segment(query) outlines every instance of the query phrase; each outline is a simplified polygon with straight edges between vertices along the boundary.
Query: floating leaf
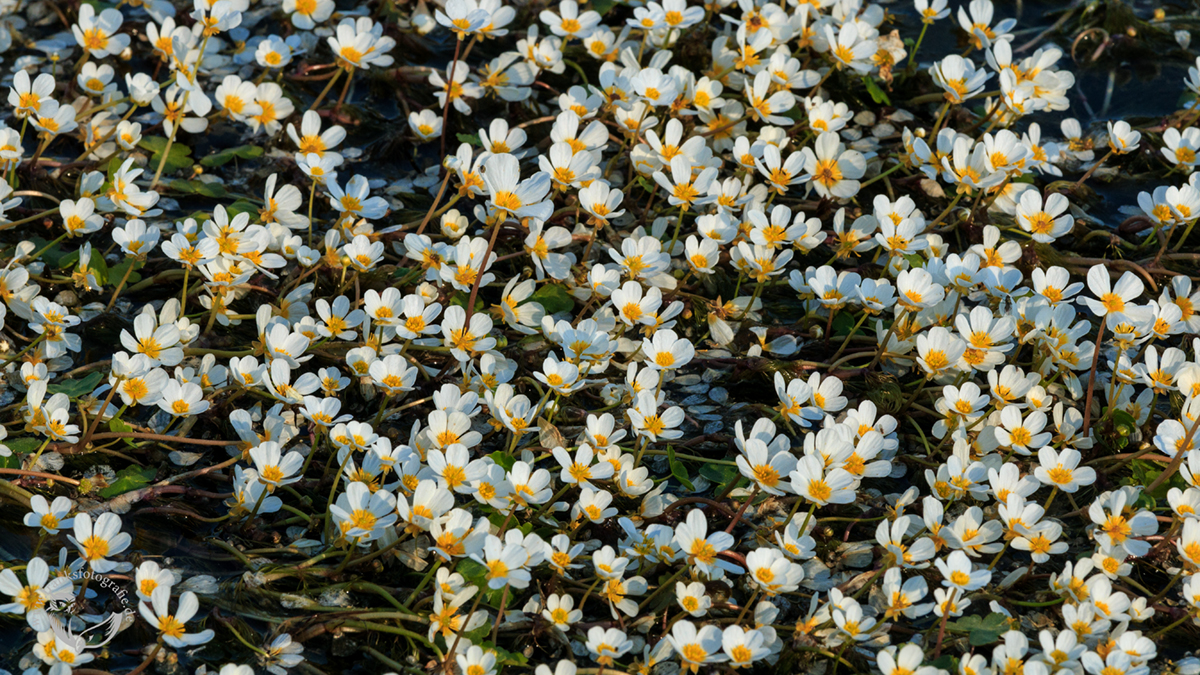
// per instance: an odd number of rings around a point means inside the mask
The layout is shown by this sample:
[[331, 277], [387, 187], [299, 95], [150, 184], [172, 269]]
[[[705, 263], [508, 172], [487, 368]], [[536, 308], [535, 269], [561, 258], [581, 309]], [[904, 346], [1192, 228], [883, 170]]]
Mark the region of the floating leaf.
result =
[[545, 310], [547, 314], [569, 311], [574, 307], [574, 299], [563, 287], [556, 284], [545, 284], [530, 296], [530, 300], [538, 302]]
[[241, 213], [249, 213], [253, 214], [258, 212], [259, 206], [255, 203], [246, 199], [239, 199], [226, 207], [227, 214], [231, 219], [235, 216]]
[[124, 162], [124, 158], [120, 156], [116, 156], [110, 160], [106, 171], [107, 180], [110, 182], [115, 174], [120, 168]]
[[604, 16], [614, 8], [618, 3], [614, 0], [594, 0], [591, 4], [592, 9], [602, 16]]
[[958, 672], [959, 668], [959, 660], [950, 655], [946, 654], [939, 657], [928, 662], [928, 665], [938, 669], [953, 672]]
[[118, 284], [125, 275], [126, 271], [133, 265], [133, 271], [131, 271], [127, 280], [126, 285], [136, 283], [142, 280], [142, 276], [136, 270], [142, 267], [143, 263], [127, 257], [125, 260], [118, 264], [107, 270], [108, 279]]
[[970, 645], [975, 646], [982, 646], [996, 642], [1003, 633], [1007, 632], [1009, 626], [1006, 618], [1003, 614], [992, 612], [985, 617], [973, 616], [967, 616], [947, 624], [947, 629], [968, 634]]
[[100, 383], [103, 378], [103, 374], [99, 372], [93, 372], [80, 379], [72, 379], [48, 385], [47, 392], [51, 394], [62, 393], [73, 399], [91, 392]]
[[456, 133], [457, 138], [460, 143], [466, 143], [478, 147], [482, 147], [482, 143], [480, 137], [476, 134], [472, 134]]
[[672, 475], [685, 487], [690, 491], [694, 491], [695, 488], [687, 474], [686, 467], [676, 458], [673, 446], [668, 446], [667, 453]]
[[831, 336], [842, 337], [847, 335], [854, 329], [856, 322], [854, 318], [847, 312], [840, 312], [832, 319], [831, 332]]
[[106, 285], [110, 278], [110, 270], [102, 253], [93, 249], [93, 253], [89, 260], [88, 267], [96, 277], [98, 283], [102, 286]]
[[6, 440], [2, 443], [9, 448], [16, 455], [33, 453], [41, 446], [44, 441], [40, 439], [31, 437], [25, 437], [14, 439]]
[[101, 497], [108, 499], [145, 486], [152, 481], [157, 473], [157, 469], [153, 467], [141, 467], [131, 466], [119, 472], [115, 480], [99, 492]]
[[497, 451], [491, 453], [488, 455], [495, 463], [506, 471], [510, 470], [515, 463], [516, 459], [514, 456], [505, 451]]
[[728, 488], [730, 481], [739, 481], [742, 477], [737, 468], [726, 464], [716, 464], [706, 463], [701, 465], [699, 471], [699, 475], [710, 481], [716, 486], [716, 493], [719, 494]]
[[[167, 175], [192, 166], [193, 161], [190, 155], [191, 149], [185, 145], [177, 143], [171, 144], [163, 170], [163, 174]], [[139, 146], [153, 153], [149, 165], [156, 168], [161, 161], [168, 144], [168, 139], [158, 136], [146, 136], [139, 142]]]
[[[133, 427], [124, 421], [118, 418], [113, 418], [108, 422], [108, 427], [111, 432], [118, 433], [133, 433]], [[132, 438], [123, 438], [124, 443], [131, 447], [135, 447], [135, 445]]]
[[190, 180], [176, 179], [167, 184], [170, 189], [187, 194], [197, 194], [208, 197], [215, 198], [220, 198], [226, 196], [228, 192], [222, 183], [215, 182], [207, 182], [199, 180]]
[[154, 153], [160, 153], [166, 148], [168, 141], [167, 137], [157, 136], [143, 136], [137, 146]]
[[62, 258], [66, 256], [67, 254], [58, 243], [53, 244], [46, 248], [50, 241], [39, 236], [27, 237], [35, 246], [34, 252], [45, 250], [39, 258], [50, 267], [60, 268]]
[[223, 150], [204, 157], [199, 162], [206, 167], [216, 167], [221, 166], [231, 161], [235, 158], [248, 159], [254, 159], [262, 156], [265, 153], [262, 147], [254, 145], [245, 145], [237, 147]]

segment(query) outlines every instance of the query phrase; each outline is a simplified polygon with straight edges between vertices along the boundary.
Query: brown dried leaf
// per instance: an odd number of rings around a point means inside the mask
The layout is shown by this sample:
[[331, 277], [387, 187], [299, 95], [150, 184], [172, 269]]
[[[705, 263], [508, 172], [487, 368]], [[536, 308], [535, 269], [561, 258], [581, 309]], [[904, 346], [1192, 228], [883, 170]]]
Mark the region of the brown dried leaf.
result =
[[539, 442], [541, 446], [549, 449], [553, 449], [558, 447], [571, 448], [569, 443], [556, 426], [552, 424], [543, 418], [539, 417], [537, 421], [539, 432]]

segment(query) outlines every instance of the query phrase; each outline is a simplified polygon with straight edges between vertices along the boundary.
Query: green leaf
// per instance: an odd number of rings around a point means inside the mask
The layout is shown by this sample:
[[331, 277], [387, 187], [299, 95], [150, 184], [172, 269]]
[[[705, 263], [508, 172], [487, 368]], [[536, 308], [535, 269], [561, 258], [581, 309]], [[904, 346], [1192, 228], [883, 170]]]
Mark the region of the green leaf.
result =
[[1127, 436], [1136, 431], [1137, 426], [1137, 422], [1135, 418], [1127, 412], [1123, 410], [1115, 410], [1112, 414], [1112, 425], [1117, 434], [1123, 436]]
[[254, 159], [262, 156], [265, 153], [262, 147], [254, 145], [245, 145], [227, 149], [212, 154], [201, 159], [200, 163], [206, 167], [216, 167], [221, 166], [231, 161], [235, 158], [248, 159]]
[[73, 399], [91, 392], [100, 383], [103, 378], [103, 374], [99, 372], [93, 372], [80, 379], [72, 379], [48, 385], [47, 392], [51, 394], [62, 393]]
[[107, 168], [106, 174], [108, 182], [110, 182], [115, 174], [120, 168], [124, 161], [124, 157], [118, 156], [111, 159]]
[[466, 583], [476, 586], [484, 595], [483, 602], [494, 606], [498, 604], [502, 589], [488, 589], [487, 568], [472, 559], [465, 558], [458, 561], [455, 570], [462, 575]]
[[[1148, 486], [1162, 474], [1163, 467], [1147, 460], [1136, 459], [1131, 462], [1132, 477], [1121, 482], [1125, 484], [1132, 485]], [[1157, 507], [1157, 501], [1166, 498], [1167, 494], [1172, 487], [1186, 490], [1187, 486], [1182, 476], [1177, 471], [1167, 480], [1162, 483], [1152, 492], [1144, 492], [1139, 496], [1138, 505], [1151, 509]]]
[[471, 134], [457, 133], [456, 136], [460, 143], [466, 143], [478, 147], [482, 147], [482, 143], [481, 140], [477, 134]]
[[[131, 433], [134, 431], [132, 426], [118, 418], [109, 420], [108, 427], [111, 432], [118, 433]], [[136, 447], [132, 438], [122, 438], [125, 444], [131, 447]]]
[[219, 198], [226, 196], [228, 193], [223, 184], [215, 182], [208, 182], [197, 180], [190, 180], [176, 179], [167, 184], [169, 188], [178, 192], [189, 194], [197, 194], [208, 197]]
[[129, 258], [127, 259], [107, 270], [108, 279], [114, 283], [119, 283], [124, 276], [126, 271], [130, 265], [135, 265], [134, 271], [130, 272], [126, 285], [137, 283], [142, 280], [142, 276], [136, 270], [141, 268], [142, 263]]
[[99, 495], [104, 498], [111, 498], [142, 487], [148, 484], [157, 475], [157, 468], [131, 466], [117, 473], [116, 479], [107, 487], [99, 491]]
[[472, 585], [486, 587], [487, 583], [487, 568], [472, 559], [466, 558], [460, 560], [455, 570], [461, 574], [466, 582]]
[[247, 213], [256, 214], [260, 207], [255, 203], [246, 199], [238, 199], [230, 205], [226, 206], [227, 215], [231, 218], [241, 213]]
[[[168, 140], [166, 137], [158, 136], [145, 136], [139, 141], [138, 146], [153, 153], [158, 153], [167, 147]], [[117, 166], [119, 167], [119, 162]]]
[[[60, 243], [55, 243], [42, 253], [40, 259], [50, 267], [59, 268], [61, 259], [67, 254], [61, 247]], [[50, 243], [50, 240], [37, 236], [33, 236], [28, 238], [35, 246], [35, 252], [40, 251]]]
[[109, 280], [109, 268], [102, 252], [93, 249], [93, 253], [89, 261], [88, 267], [95, 275], [98, 283], [102, 286], [106, 285]]
[[[163, 170], [164, 176], [192, 166], [193, 161], [190, 155], [191, 149], [185, 145], [175, 142], [171, 147]], [[168, 144], [168, 139], [158, 136], [146, 136], [139, 142], [139, 146], [153, 153], [150, 162], [150, 166], [157, 167], [162, 160], [162, 156]]]
[[736, 467], [730, 466], [726, 464], [703, 464], [699, 470], [699, 474], [710, 481], [717, 484], [722, 484], [740, 474]]
[[794, 121], [798, 122], [806, 118], [807, 112], [804, 106], [794, 106], [785, 112], [781, 113], [781, 116], [786, 117]]
[[[468, 298], [468, 294], [457, 290], [450, 299], [450, 304], [455, 306], [464, 307], [465, 309]], [[480, 312], [485, 310], [485, 304], [482, 299], [477, 296], [476, 298], [474, 312]]]
[[82, 0], [81, 4], [85, 4], [90, 5], [94, 8], [97, 15], [110, 8], [116, 9], [118, 5], [107, 2], [102, 2], [98, 0]]
[[44, 441], [31, 437], [23, 437], [4, 441], [3, 444], [9, 448], [16, 455], [33, 453], [41, 446]]
[[731, 481], [739, 481], [743, 478], [740, 472], [736, 467], [725, 464], [712, 464], [706, 463], [701, 465], [699, 471], [699, 475], [710, 481], [716, 486], [715, 490], [717, 494], [722, 493], [729, 485]]
[[939, 658], [929, 661], [927, 665], [943, 670], [951, 672], [958, 672], [959, 666], [959, 660], [952, 656], [947, 654], [939, 657]]
[[497, 451], [489, 454], [489, 456], [496, 464], [502, 467], [505, 471], [509, 471], [515, 463], [516, 459], [514, 456], [505, 451]]
[[672, 475], [690, 491], [694, 491], [695, 489], [687, 474], [686, 467], [676, 458], [673, 446], [668, 446], [667, 453]]
[[866, 86], [868, 92], [874, 102], [886, 105], [891, 105], [889, 97], [870, 76], [863, 76], [863, 81]]
[[574, 299], [562, 286], [555, 284], [545, 284], [530, 296], [530, 300], [537, 302], [542, 305], [547, 314], [570, 311], [574, 306]]
[[493, 651], [496, 655], [497, 661], [497, 665], [507, 665], [524, 666], [528, 664], [528, 659], [523, 654], [506, 650], [496, 646], [489, 642], [483, 642], [481, 645], [483, 649]]
[[604, 16], [614, 8], [618, 3], [614, 0], [594, 0], [591, 4], [592, 9], [602, 16]]
[[854, 327], [856, 322], [852, 316], [846, 312], [840, 312], [832, 319], [831, 331], [831, 335], [841, 337], [847, 336]]
[[947, 624], [947, 629], [968, 634], [970, 645], [975, 646], [982, 646], [996, 642], [1002, 634], [1008, 630], [1007, 618], [1003, 614], [992, 612], [985, 617], [973, 616], [966, 616], [958, 620]]

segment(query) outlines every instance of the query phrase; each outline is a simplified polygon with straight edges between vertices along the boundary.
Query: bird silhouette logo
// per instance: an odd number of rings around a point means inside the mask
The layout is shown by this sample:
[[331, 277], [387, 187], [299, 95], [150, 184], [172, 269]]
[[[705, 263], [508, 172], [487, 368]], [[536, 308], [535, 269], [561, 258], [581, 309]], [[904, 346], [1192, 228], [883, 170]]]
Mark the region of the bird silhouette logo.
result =
[[77, 633], [72, 629], [70, 618], [59, 618], [58, 613], [70, 613], [77, 601], [73, 586], [67, 585], [48, 592], [44, 608], [49, 629], [54, 634], [55, 643], [78, 653], [82, 651], [99, 649], [111, 642], [122, 627], [126, 613], [130, 613], [129, 609], [109, 613], [104, 619]]

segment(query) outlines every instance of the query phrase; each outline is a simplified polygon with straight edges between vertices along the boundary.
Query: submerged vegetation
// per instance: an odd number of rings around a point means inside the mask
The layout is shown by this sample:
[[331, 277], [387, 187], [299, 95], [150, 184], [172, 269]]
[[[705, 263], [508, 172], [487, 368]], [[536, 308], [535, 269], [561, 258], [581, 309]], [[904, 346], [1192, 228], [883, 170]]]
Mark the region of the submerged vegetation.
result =
[[0, 672], [95, 675], [383, 672], [564, 675], [783, 672], [902, 675], [1197, 675], [1200, 575], [1200, 61], [1190, 49], [1200, 10], [1107, 0], [1054, 3], [687, 0], [275, 2], [19, 0], [0, 7], [8, 122], [0, 130], [0, 359]]

